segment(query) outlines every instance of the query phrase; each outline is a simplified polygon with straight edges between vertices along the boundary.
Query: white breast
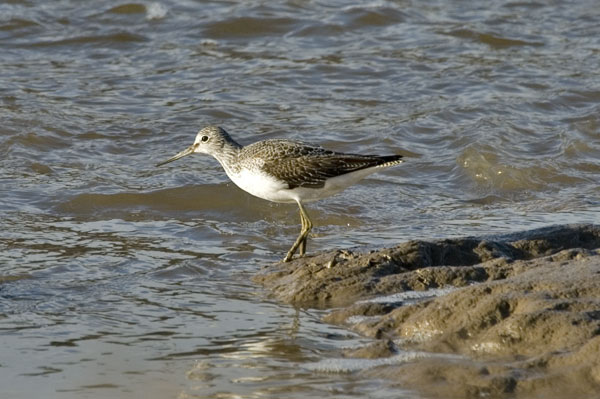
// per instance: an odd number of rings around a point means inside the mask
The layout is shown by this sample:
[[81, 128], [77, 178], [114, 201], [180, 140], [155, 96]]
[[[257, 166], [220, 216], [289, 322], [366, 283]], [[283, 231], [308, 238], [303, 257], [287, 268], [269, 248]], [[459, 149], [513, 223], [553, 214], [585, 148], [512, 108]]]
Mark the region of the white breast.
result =
[[243, 169], [238, 173], [234, 173], [226, 170], [229, 177], [235, 184], [243, 190], [253, 195], [263, 199], [275, 202], [289, 203], [296, 201], [295, 197], [292, 192], [288, 189], [288, 185], [259, 170], [251, 171], [247, 169]]

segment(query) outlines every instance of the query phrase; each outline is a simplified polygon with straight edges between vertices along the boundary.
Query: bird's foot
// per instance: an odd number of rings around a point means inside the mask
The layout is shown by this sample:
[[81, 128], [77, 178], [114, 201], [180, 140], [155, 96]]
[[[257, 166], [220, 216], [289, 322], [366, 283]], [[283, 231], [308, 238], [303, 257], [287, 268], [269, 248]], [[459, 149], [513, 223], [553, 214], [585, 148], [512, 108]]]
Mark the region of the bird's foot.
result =
[[[291, 249], [286, 255], [282, 262], [288, 262], [292, 260], [295, 252], [297, 251], [292, 252]], [[305, 251], [300, 250], [298, 256], [299, 259], [305, 255]]]
[[303, 230], [292, 247], [287, 253], [282, 262], [288, 262], [293, 259], [294, 254], [298, 251], [300, 257], [304, 256], [306, 251], [306, 243], [308, 236], [308, 231]]
[[293, 253], [291, 251], [289, 252], [288, 252], [282, 262], [285, 263], [290, 261], [293, 257]]

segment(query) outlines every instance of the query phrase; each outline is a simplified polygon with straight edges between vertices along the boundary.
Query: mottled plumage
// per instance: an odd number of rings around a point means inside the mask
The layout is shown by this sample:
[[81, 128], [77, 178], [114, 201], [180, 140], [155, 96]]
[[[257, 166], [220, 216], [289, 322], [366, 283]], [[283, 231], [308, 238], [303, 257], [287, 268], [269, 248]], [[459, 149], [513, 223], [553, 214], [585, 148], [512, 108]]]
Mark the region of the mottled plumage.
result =
[[300, 209], [302, 228], [300, 235], [283, 261], [289, 261], [299, 247], [301, 256], [305, 253], [306, 241], [312, 224], [301, 202], [313, 201], [335, 194], [381, 168], [389, 167], [403, 162], [400, 155], [383, 156], [350, 154], [339, 153], [296, 141], [276, 139], [257, 142], [243, 147], [233, 140], [225, 130], [219, 127], [209, 126], [199, 131], [193, 145], [169, 159], [156, 165], [159, 166], [193, 153], [205, 153], [213, 156], [218, 160], [231, 180], [242, 189], [258, 197], [275, 202], [297, 202]]
[[241, 159], [259, 156], [265, 161], [261, 169], [266, 173], [274, 176], [286, 182], [291, 190], [297, 187], [314, 188], [323, 188], [327, 179], [366, 168], [384, 165], [391, 162], [398, 162], [402, 156], [370, 156], [338, 153], [316, 146], [308, 145], [300, 142], [284, 140], [266, 140], [243, 148], [240, 154]]

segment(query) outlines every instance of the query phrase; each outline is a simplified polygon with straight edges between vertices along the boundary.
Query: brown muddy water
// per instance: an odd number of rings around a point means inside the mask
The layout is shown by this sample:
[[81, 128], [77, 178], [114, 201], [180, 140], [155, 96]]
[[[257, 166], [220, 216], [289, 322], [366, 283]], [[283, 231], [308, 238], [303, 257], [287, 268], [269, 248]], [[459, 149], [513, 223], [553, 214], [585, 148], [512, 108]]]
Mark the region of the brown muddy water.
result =
[[208, 124], [220, 124], [242, 143], [278, 137], [314, 142], [339, 151], [406, 155], [406, 164], [372, 176], [342, 194], [308, 207], [316, 227], [308, 252], [337, 248], [386, 246], [405, 240], [509, 232], [561, 223], [600, 221], [600, 8], [594, 0], [566, 2], [375, 1], [358, 4], [343, 1], [211, 2], [165, 0], [149, 2], [12, 1], [0, 3], [0, 392], [1, 398], [291, 398], [324, 397], [415, 398], [420, 396], [376, 378], [356, 378], [352, 370], [379, 366], [366, 361], [346, 369], [336, 362], [340, 350], [366, 341], [353, 333], [322, 323], [318, 311], [291, 308], [274, 301], [249, 279], [262, 265], [280, 260], [300, 230], [296, 206], [272, 204], [250, 196], [231, 184], [215, 160], [197, 155], [158, 169], [153, 165], [189, 145], [198, 129]]

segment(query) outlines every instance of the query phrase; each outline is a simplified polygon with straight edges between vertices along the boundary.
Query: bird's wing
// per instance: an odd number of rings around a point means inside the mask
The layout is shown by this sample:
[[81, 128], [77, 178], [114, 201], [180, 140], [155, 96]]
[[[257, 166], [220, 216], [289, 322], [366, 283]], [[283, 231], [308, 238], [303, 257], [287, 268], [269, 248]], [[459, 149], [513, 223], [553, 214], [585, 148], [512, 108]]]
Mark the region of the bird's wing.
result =
[[278, 146], [276, 151], [264, 163], [262, 168], [265, 172], [275, 176], [288, 184], [289, 190], [297, 187], [314, 188], [320, 188], [324, 186], [327, 179], [366, 168], [399, 162], [400, 156], [375, 156], [338, 153], [314, 146], [304, 145], [294, 142], [292, 146]]

